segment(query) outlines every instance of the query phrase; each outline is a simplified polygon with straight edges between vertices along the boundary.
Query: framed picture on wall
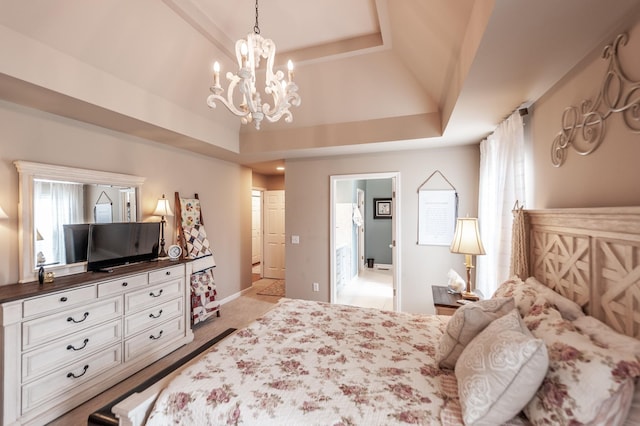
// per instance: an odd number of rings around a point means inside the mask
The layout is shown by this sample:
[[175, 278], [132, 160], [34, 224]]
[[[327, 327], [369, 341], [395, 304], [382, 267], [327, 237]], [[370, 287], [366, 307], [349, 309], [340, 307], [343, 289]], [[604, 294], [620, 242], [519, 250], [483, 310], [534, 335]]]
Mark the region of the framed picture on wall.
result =
[[391, 206], [392, 200], [389, 198], [374, 198], [374, 219], [392, 219], [392, 211]]

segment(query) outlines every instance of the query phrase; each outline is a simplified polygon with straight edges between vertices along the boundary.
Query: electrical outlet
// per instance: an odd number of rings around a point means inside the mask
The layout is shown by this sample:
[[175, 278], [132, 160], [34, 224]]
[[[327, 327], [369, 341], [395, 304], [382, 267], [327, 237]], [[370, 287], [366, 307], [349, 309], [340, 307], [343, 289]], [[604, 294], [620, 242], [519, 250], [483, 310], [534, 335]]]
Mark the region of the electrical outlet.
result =
[[297, 235], [292, 235], [291, 238], [291, 243], [294, 244], [299, 244], [300, 242], [300, 237]]
[[313, 291], [315, 292], [319, 292], [319, 283], [315, 282], [313, 284]]

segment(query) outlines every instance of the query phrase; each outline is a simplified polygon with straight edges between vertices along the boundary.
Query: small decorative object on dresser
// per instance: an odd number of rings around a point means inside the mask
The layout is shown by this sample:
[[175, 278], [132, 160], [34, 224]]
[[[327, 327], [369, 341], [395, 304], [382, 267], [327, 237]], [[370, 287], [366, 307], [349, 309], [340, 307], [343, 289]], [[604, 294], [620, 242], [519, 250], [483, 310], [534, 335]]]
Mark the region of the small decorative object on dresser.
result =
[[178, 245], [171, 245], [168, 250], [168, 255], [170, 260], [178, 260], [182, 254], [182, 250], [180, 246]]

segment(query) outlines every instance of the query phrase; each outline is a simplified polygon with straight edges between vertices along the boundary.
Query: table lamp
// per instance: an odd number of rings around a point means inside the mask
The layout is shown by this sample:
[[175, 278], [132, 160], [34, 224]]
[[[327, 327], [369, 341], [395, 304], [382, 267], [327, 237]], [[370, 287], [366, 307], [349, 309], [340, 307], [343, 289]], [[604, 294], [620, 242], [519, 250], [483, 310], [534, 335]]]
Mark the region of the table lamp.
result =
[[158, 255], [158, 258], [167, 257], [167, 254], [164, 247], [165, 247], [164, 228], [166, 223], [165, 216], [173, 216], [173, 212], [172, 212], [169, 204], [169, 200], [166, 199], [164, 193], [162, 197], [158, 202], [155, 210], [152, 214], [156, 216], [161, 216], [161, 234], [160, 251]]
[[472, 255], [484, 255], [485, 251], [480, 238], [477, 218], [458, 218], [452, 243], [449, 250], [453, 253], [465, 254], [465, 265], [467, 273], [466, 290], [461, 293], [462, 297], [469, 300], [477, 300], [480, 298], [472, 291], [471, 278], [471, 269], [473, 268]]

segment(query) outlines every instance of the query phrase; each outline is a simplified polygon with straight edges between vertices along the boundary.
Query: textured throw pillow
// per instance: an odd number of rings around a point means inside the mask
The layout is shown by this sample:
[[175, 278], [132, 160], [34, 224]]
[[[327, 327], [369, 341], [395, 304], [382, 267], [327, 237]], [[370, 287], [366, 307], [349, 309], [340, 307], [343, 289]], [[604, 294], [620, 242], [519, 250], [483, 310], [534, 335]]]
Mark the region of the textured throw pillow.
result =
[[455, 374], [458, 381], [459, 396], [465, 425], [495, 425], [502, 424], [517, 415], [533, 396], [547, 373], [548, 359], [545, 343], [540, 339], [534, 338], [523, 323], [517, 308], [492, 322], [465, 347], [455, 366]]
[[594, 341], [588, 336], [579, 332], [575, 325], [562, 318], [561, 314], [542, 296], [535, 302], [528, 315], [524, 319], [525, 323], [535, 336], [544, 340], [549, 354], [549, 368], [546, 376], [537, 392], [523, 410], [533, 425], [552, 424], [608, 424], [606, 419], [611, 419], [618, 414], [611, 411], [611, 407], [621, 407], [620, 411], [627, 409], [631, 399], [632, 384], [640, 374], [640, 363], [636, 357], [628, 353], [611, 350]]
[[549, 301], [553, 303], [564, 319], [572, 321], [585, 315], [581, 307], [576, 303], [558, 293], [540, 282], [534, 277], [529, 277], [524, 283], [534, 290], [540, 295], [545, 297]]
[[468, 304], [458, 308], [447, 324], [445, 332], [441, 338], [437, 355], [437, 359], [441, 368], [453, 369], [458, 358], [467, 344], [489, 324], [494, 320], [506, 314], [515, 308], [514, 302], [512, 298], [493, 298]]

